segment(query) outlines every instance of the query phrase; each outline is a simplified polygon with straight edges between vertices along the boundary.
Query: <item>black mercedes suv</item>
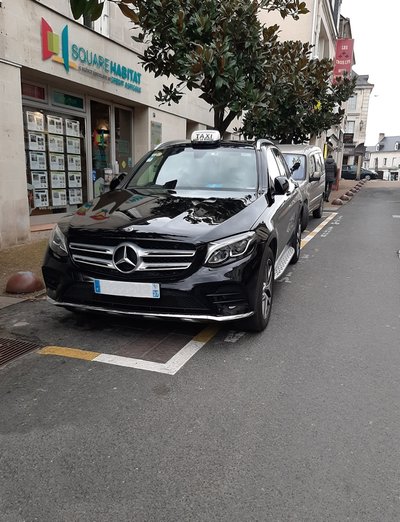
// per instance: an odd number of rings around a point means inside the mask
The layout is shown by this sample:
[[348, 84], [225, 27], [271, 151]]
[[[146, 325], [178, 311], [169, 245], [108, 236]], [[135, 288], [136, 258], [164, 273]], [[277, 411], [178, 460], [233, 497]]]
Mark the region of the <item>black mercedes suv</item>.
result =
[[196, 131], [190, 140], [165, 143], [152, 150], [134, 166], [131, 172], [112, 181], [110, 191], [85, 204], [72, 215], [62, 219], [52, 232], [44, 262], [43, 273], [48, 296], [53, 303], [75, 311], [84, 310], [151, 317], [214, 321], [242, 321], [241, 327], [260, 332], [266, 327], [270, 316], [273, 296], [273, 284], [291, 262], [296, 263], [300, 254], [301, 230], [301, 195], [278, 148], [267, 140], [250, 141], [221, 141], [219, 131]]

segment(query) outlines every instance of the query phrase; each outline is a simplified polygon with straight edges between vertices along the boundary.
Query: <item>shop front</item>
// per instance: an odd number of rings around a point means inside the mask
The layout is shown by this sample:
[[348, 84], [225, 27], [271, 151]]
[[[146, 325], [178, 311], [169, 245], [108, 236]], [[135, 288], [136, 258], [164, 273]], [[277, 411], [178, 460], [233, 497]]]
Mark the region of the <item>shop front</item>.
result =
[[50, 86], [22, 80], [24, 138], [27, 190], [31, 220], [31, 224], [54, 223], [63, 214], [74, 211], [84, 202], [106, 191], [112, 178], [131, 167], [134, 163], [133, 142], [134, 108], [120, 106], [105, 100], [96, 99], [70, 92], [65, 92]]
[[159, 107], [154, 97], [162, 88], [165, 78], [155, 78], [143, 70], [138, 55], [128, 47], [93, 31], [35, 0], [4, 0], [0, 21], [0, 32], [7, 35], [10, 44], [1, 49], [0, 68], [4, 93], [0, 102], [3, 124], [0, 129], [0, 142], [2, 146], [0, 157], [0, 248], [29, 240], [31, 226], [55, 223], [65, 214], [75, 211], [86, 201], [107, 191], [112, 178], [127, 170], [148, 150], [162, 141], [185, 138], [191, 128], [205, 128], [212, 125], [212, 115], [207, 104], [190, 92], [184, 102], [172, 107]]

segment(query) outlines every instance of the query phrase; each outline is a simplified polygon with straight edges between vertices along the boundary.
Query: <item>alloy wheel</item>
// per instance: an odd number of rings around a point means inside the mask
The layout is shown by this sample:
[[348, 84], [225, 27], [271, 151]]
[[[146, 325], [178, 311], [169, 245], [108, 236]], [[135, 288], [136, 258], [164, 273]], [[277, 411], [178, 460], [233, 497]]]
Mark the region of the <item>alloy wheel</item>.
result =
[[269, 313], [272, 303], [272, 295], [273, 273], [273, 264], [271, 259], [268, 259], [266, 265], [265, 272], [265, 276], [263, 284], [262, 293], [262, 314], [265, 319], [268, 317]]

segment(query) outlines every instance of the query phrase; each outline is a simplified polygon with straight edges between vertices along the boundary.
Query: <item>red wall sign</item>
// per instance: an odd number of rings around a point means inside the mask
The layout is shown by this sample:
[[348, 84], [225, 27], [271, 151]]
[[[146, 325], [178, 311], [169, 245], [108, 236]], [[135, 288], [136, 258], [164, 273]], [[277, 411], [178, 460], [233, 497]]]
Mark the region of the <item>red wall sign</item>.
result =
[[354, 39], [338, 39], [336, 42], [336, 54], [334, 62], [334, 70], [333, 72], [334, 78], [341, 77], [345, 75], [350, 76], [351, 71], [353, 63], [353, 55]]

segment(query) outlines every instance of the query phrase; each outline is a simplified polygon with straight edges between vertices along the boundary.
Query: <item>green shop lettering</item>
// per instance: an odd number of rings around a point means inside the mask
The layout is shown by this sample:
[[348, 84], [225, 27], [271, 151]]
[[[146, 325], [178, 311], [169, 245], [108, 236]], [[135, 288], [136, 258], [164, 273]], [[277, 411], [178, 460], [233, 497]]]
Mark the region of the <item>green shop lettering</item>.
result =
[[141, 80], [141, 73], [138, 72], [130, 68], [124, 66], [92, 51], [90, 51], [82, 47], [79, 47], [73, 43], [71, 51], [72, 59], [88, 66], [96, 67], [104, 72], [126, 81], [140, 84]]

